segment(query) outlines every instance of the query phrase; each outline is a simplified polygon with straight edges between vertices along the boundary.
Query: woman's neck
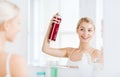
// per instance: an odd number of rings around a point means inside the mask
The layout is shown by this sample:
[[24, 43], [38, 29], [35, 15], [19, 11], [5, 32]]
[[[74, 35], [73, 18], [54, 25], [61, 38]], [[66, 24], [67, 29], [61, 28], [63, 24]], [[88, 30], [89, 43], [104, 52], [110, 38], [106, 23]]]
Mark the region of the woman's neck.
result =
[[85, 52], [91, 50], [92, 48], [89, 43], [86, 43], [80, 42], [79, 48], [81, 52], [82, 51]]
[[3, 52], [5, 48], [5, 39], [1, 33], [0, 34], [0, 52]]

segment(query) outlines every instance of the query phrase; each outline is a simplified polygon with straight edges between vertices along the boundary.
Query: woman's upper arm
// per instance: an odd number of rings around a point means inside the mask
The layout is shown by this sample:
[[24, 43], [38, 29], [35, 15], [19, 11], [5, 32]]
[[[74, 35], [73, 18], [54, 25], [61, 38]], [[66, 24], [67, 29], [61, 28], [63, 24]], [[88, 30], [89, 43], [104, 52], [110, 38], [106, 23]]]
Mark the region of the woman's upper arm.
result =
[[48, 50], [44, 51], [45, 53], [51, 55], [51, 56], [60, 57], [67, 57], [68, 55], [68, 53], [70, 49], [71, 48], [67, 47], [65, 48], [49, 48]]
[[11, 73], [12, 77], [28, 77], [28, 73], [27, 64], [25, 60], [20, 56], [16, 55], [13, 55], [12, 59], [11, 60], [11, 66], [10, 70], [11, 68]]

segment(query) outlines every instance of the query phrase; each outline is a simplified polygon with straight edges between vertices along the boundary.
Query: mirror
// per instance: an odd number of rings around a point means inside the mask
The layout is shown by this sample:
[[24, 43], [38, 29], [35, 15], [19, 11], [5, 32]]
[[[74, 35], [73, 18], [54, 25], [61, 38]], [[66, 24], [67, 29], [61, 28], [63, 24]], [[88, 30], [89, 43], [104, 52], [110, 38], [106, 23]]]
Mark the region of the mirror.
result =
[[34, 66], [42, 66], [51, 65], [49, 64], [53, 62], [56, 64], [55, 62], [60, 65], [66, 65], [67, 59], [65, 58], [59, 58], [48, 55], [42, 52], [42, 46], [45, 35], [50, 21], [53, 15], [58, 12], [61, 14], [62, 18], [62, 22], [61, 22], [59, 30], [56, 41], [51, 43], [51, 46], [55, 48], [70, 47], [78, 47], [79, 43], [79, 39], [77, 35], [76, 30], [78, 20], [82, 17], [87, 17], [91, 18], [94, 22], [96, 30], [95, 35], [91, 42], [91, 45], [97, 49], [102, 50], [103, 50], [103, 39], [102, 35], [103, 33], [102, 29], [103, 23], [102, 25], [103, 19], [103, 4], [102, 0], [30, 0], [29, 18], [28, 35], [28, 40], [29, 38], [28, 45], [29, 45], [28, 50], [28, 54], [29, 64], [31, 64]]

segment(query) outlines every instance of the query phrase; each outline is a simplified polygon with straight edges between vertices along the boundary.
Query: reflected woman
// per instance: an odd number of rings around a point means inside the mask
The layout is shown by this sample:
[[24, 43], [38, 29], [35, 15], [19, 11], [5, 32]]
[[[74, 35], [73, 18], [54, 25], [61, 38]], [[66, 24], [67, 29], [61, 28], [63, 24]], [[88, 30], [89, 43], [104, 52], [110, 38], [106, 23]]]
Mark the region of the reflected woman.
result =
[[[68, 66], [71, 67], [78, 67], [82, 69], [87, 69], [83, 71], [85, 71], [88, 72], [86, 71], [91, 72], [87, 70], [89, 69], [90, 71], [90, 69], [93, 70], [93, 65], [96, 63], [102, 65], [102, 52], [100, 50], [93, 48], [90, 44], [90, 42], [93, 37], [95, 33], [95, 27], [93, 22], [90, 18], [86, 17], [81, 18], [78, 22], [77, 28], [76, 29], [76, 33], [78, 34], [80, 41], [78, 48], [69, 47], [63, 48], [52, 48], [50, 47], [50, 43], [49, 39], [48, 39], [51, 27], [51, 23], [55, 22], [59, 22], [59, 20], [57, 20], [53, 17], [51, 22], [50, 22], [48, 30], [44, 39], [43, 48], [42, 46], [42, 51], [47, 54], [50, 55], [57, 57], [64, 57], [68, 58]], [[86, 77], [85, 75], [84, 77]], [[88, 77], [90, 77], [89, 75]], [[86, 68], [83, 68], [84, 67]]]
[[19, 24], [20, 20], [19, 11], [20, 11], [18, 7], [14, 4], [5, 0], [1, 0], [0, 3], [0, 77], [28, 77], [28, 74], [27, 67], [26, 63], [22, 57], [18, 55], [5, 52], [5, 43], [8, 42], [13, 42], [16, 35], [20, 30], [20, 26]]

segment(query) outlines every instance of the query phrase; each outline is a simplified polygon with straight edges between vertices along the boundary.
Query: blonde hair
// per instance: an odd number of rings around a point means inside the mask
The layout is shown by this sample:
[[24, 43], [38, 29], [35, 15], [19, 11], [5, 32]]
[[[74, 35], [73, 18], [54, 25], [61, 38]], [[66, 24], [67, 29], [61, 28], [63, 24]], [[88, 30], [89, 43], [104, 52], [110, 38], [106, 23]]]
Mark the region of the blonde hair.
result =
[[93, 19], [91, 19], [87, 17], [84, 17], [82, 18], [78, 21], [77, 28], [78, 29], [82, 22], [83, 23], [84, 22], [89, 23], [93, 25], [95, 31], [95, 26], [92, 20]]
[[10, 2], [6, 1], [0, 0], [0, 24], [7, 20], [9, 20], [15, 17], [19, 14], [19, 8], [14, 4]]

